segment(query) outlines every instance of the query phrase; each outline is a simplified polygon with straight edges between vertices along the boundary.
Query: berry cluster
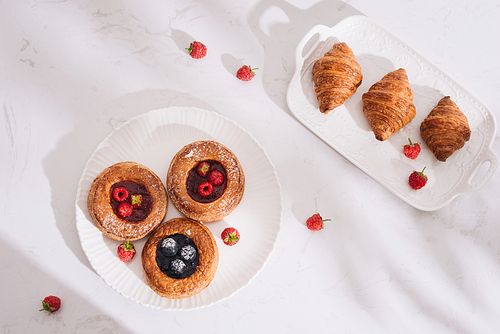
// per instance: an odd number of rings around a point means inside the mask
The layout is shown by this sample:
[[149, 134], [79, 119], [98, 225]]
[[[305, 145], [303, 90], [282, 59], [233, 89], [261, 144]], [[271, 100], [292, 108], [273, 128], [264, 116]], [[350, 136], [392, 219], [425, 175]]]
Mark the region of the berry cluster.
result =
[[120, 203], [118, 206], [117, 211], [118, 215], [123, 218], [129, 217], [132, 213], [134, 209], [140, 208], [143, 202], [143, 196], [139, 194], [133, 194], [129, 197], [129, 191], [125, 187], [121, 186], [115, 188], [112, 193], [113, 199]]
[[202, 177], [208, 177], [208, 181], [201, 183], [198, 187], [198, 192], [200, 195], [205, 197], [211, 195], [213, 191], [213, 187], [222, 185], [224, 182], [224, 176], [221, 171], [215, 170], [211, 171], [211, 167], [207, 160], [199, 163], [196, 170], [198, 174]]
[[[414, 171], [410, 174], [408, 182], [411, 188], [416, 190], [420, 189], [426, 185], [428, 178], [424, 173], [425, 168], [420, 172]], [[405, 156], [413, 160], [417, 158], [421, 151], [421, 147], [419, 143], [412, 143], [411, 139], [408, 137], [409, 144], [404, 145], [403, 150]]]
[[158, 244], [156, 261], [161, 271], [165, 273], [168, 276], [174, 278], [184, 278], [189, 276], [195, 271], [198, 264], [198, 251], [192, 240], [187, 236], [179, 234], [174, 234], [165, 238]]

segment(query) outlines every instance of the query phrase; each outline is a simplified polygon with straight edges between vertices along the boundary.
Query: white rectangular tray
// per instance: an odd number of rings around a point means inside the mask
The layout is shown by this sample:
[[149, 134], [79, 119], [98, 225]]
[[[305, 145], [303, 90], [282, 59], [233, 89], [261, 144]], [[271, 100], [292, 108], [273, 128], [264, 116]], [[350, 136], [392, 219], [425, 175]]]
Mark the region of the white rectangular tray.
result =
[[[319, 25], [311, 29], [299, 43], [296, 52], [296, 70], [287, 91], [287, 104], [296, 118], [338, 152], [375, 180], [415, 208], [426, 211], [434, 211], [446, 205], [461, 193], [477, 190], [489, 180], [498, 166], [498, 158], [491, 149], [496, 133], [496, 123], [494, 115], [489, 108], [470, 92], [432, 63], [372, 20], [364, 16], [350, 16], [331, 28]], [[363, 113], [362, 94], [387, 73], [399, 68], [406, 68], [413, 92], [417, 114], [412, 122], [384, 142], [376, 140]], [[325, 115], [319, 111], [312, 76], [312, 65], [338, 41], [345, 42], [352, 49], [362, 69], [363, 81], [356, 93], [347, 100], [345, 104]], [[471, 138], [462, 149], [456, 152], [444, 163], [437, 160], [420, 137], [419, 125], [443, 96], [450, 96], [467, 117], [472, 133]], [[428, 182], [425, 187], [416, 191], [408, 186], [408, 177], [413, 170], [421, 171], [425, 166]], [[422, 144], [422, 153], [414, 161], [403, 156], [403, 147], [408, 141], [407, 137]]]

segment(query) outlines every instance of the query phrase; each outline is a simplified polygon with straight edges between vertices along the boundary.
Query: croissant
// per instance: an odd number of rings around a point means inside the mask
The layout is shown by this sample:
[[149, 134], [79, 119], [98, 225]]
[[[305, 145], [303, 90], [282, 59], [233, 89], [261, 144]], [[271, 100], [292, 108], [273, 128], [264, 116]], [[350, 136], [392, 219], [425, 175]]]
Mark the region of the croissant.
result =
[[387, 74], [379, 81], [372, 85], [368, 91], [362, 95], [363, 107], [363, 112], [367, 118], [377, 140], [384, 141], [412, 121], [416, 114], [416, 110], [413, 101], [413, 92], [409, 84], [407, 74], [405, 69], [400, 68]]
[[456, 151], [462, 148], [466, 141], [470, 140], [471, 132], [467, 118], [448, 95], [439, 101], [436, 107], [435, 106], [421, 124], [420, 129], [421, 137], [438, 160], [444, 162]]
[[360, 65], [357, 62], [352, 51], [344, 42], [333, 44], [332, 49], [327, 52], [324, 56], [315, 62], [312, 72], [315, 85], [314, 89], [319, 103], [319, 110], [325, 114], [342, 105], [348, 98], [354, 94], [361, 83], [363, 78]]

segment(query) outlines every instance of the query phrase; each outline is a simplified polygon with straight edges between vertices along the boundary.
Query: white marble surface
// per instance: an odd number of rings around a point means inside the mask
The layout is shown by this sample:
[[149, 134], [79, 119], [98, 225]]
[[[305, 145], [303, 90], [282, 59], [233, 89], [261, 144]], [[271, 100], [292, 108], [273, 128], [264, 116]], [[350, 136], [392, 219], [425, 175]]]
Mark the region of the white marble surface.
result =
[[[123, 333], [191, 332], [202, 333], [256, 332], [305, 333], [323, 329], [338, 333], [498, 333], [500, 326], [500, 209], [499, 204], [500, 171], [479, 191], [463, 194], [436, 212], [422, 212], [408, 205], [338, 154], [295, 119], [286, 105], [286, 89], [294, 71], [294, 49], [304, 34], [317, 24], [332, 26], [347, 16], [359, 14], [371, 17], [439, 66], [486, 103], [500, 120], [500, 20], [500, 3], [495, 0], [351, 1], [247, 0], [193, 1], [44, 1], [4, 0], [0, 2], [0, 71], [2, 175], [1, 246], [0, 328], [3, 333]], [[147, 111], [172, 106], [193, 106], [218, 112], [240, 124], [262, 144], [275, 165], [281, 182], [284, 211], [276, 247], [263, 271], [245, 288], [229, 299], [207, 308], [184, 312], [164, 311], [146, 307], [127, 299], [108, 286], [92, 268], [81, 247], [75, 224], [75, 204], [77, 185], [87, 160], [100, 142], [120, 124]], [[38, 312], [42, 297], [52, 293], [64, 299], [61, 311], [51, 315]], [[303, 225], [307, 217], [317, 211], [333, 220], [323, 232], [311, 232]], [[194, 39], [208, 45], [208, 57], [192, 61], [183, 49]], [[243, 63], [259, 68], [253, 82], [239, 82], [233, 75]], [[500, 143], [496, 138], [492, 148], [500, 157]]]

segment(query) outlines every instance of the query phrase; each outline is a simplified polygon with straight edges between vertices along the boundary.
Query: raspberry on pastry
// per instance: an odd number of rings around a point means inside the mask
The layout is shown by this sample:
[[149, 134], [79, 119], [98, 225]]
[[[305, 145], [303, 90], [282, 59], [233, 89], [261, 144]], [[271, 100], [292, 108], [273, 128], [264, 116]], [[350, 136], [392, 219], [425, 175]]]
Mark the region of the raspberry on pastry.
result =
[[204, 161], [200, 163], [199, 163], [197, 168], [197, 172], [201, 177], [205, 177], [207, 175], [210, 170], [210, 165], [208, 162]]
[[132, 214], [133, 210], [133, 206], [127, 202], [123, 202], [119, 204], [117, 208], [117, 212], [118, 216], [122, 218], [126, 218], [130, 216]]
[[134, 209], [136, 209], [140, 208], [143, 204], [144, 203], [143, 196], [140, 194], [135, 194], [130, 196], [130, 203]]
[[211, 183], [207, 182], [204, 182], [198, 186], [198, 192], [200, 195], [205, 197], [211, 195], [213, 191], [213, 187]]
[[211, 184], [215, 186], [218, 186], [223, 184], [224, 180], [224, 176], [220, 171], [216, 170], [215, 170], [211, 172], [208, 179]]
[[124, 187], [120, 186], [113, 189], [112, 195], [115, 200], [119, 202], [123, 202], [124, 201], [128, 198], [129, 194], [128, 190]]

